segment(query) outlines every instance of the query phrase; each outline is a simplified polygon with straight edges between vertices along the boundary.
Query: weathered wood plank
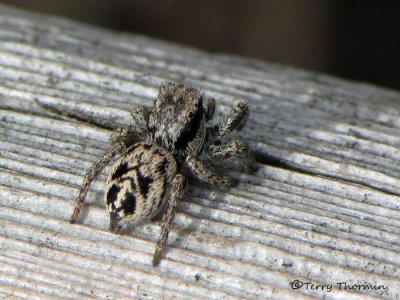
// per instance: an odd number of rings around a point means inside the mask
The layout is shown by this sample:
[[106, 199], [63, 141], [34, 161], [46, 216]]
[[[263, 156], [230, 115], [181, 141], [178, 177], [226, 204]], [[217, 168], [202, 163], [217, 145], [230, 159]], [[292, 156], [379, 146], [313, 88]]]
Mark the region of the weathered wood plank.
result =
[[[350, 82], [323, 75], [231, 56], [214, 55], [140, 36], [115, 33], [64, 20], [31, 14], [0, 6], [0, 296], [4, 298], [112, 298], [231, 299], [235, 298], [262, 299], [328, 298], [333, 299], [400, 298], [400, 198], [399, 161], [400, 93], [364, 84]], [[83, 224], [70, 225], [67, 221], [72, 212], [74, 200], [86, 169], [93, 163], [106, 147], [110, 128], [129, 123], [129, 109], [138, 104], [151, 106], [159, 85], [166, 80], [182, 81], [199, 87], [217, 100], [217, 115], [228, 112], [232, 104], [244, 98], [252, 108], [248, 126], [241, 134], [250, 144], [258, 159], [259, 170], [253, 174], [231, 172], [240, 184], [225, 193], [207, 186], [193, 185], [179, 206], [166, 257], [156, 269], [151, 266], [151, 259], [160, 228], [158, 221], [147, 224], [128, 235], [118, 236], [108, 232], [108, 216], [102, 204], [102, 193], [108, 167], [89, 191]], [[298, 289], [290, 288], [294, 280], [333, 286], [331, 291], [304, 286]], [[55, 114], [44, 106], [96, 122], [97, 126]], [[338, 282], [373, 285], [376, 289], [339, 289]]]

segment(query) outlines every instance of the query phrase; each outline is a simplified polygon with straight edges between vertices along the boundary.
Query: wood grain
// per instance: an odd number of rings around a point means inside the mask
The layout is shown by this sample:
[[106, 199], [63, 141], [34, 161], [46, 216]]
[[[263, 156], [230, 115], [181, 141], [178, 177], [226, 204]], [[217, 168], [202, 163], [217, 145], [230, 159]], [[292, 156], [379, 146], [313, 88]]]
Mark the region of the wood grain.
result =
[[[213, 54], [137, 35], [116, 33], [56, 18], [27, 13], [0, 5], [0, 299], [127, 299], [132, 298], [155, 299], [301, 299], [316, 298], [337, 299], [400, 298], [400, 197], [399, 162], [400, 92], [263, 62], [219, 54]], [[128, 235], [118, 236], [108, 232], [108, 216], [101, 199], [108, 167], [90, 190], [82, 224], [70, 225], [68, 221], [73, 209], [74, 200], [86, 169], [95, 161], [107, 146], [110, 129], [129, 122], [129, 110], [137, 104], [151, 106], [159, 85], [166, 80], [182, 81], [198, 87], [217, 101], [217, 116], [228, 113], [232, 104], [245, 99], [251, 110], [248, 126], [241, 133], [256, 154], [259, 170], [252, 174], [232, 171], [232, 176], [240, 181], [239, 185], [226, 192], [198, 184], [192, 185], [181, 203], [170, 236], [166, 257], [157, 269], [152, 267], [151, 259], [160, 229], [159, 222], [148, 223]], [[338, 282], [345, 282], [350, 286], [357, 284], [383, 285], [389, 289], [339, 289]], [[332, 291], [304, 285], [297, 290], [290, 287], [294, 280], [316, 284], [333, 285]]]

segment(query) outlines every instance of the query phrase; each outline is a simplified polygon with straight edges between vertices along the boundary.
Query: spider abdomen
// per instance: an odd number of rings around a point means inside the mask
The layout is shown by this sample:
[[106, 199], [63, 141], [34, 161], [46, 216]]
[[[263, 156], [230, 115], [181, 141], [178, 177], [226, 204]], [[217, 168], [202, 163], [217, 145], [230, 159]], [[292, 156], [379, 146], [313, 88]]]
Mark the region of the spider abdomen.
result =
[[155, 144], [140, 142], [128, 148], [124, 155], [114, 164], [107, 180], [107, 187], [105, 195], [105, 202], [110, 214], [110, 230], [118, 232], [125, 229], [129, 226], [136, 226], [147, 222], [157, 215], [164, 207], [168, 200], [168, 195], [170, 195], [171, 182], [177, 171], [177, 164], [172, 154], [163, 148]]

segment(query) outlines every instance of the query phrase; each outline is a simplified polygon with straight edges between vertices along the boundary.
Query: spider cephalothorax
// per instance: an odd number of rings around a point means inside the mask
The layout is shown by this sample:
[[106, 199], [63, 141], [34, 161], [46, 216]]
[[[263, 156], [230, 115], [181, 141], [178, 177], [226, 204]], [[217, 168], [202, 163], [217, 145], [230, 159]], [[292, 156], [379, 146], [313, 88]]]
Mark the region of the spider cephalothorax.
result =
[[206, 131], [205, 125], [206, 121], [207, 109], [203, 107], [203, 97], [195, 88], [188, 88], [182, 85], [178, 85], [173, 83], [169, 83], [162, 86], [149, 117], [149, 123], [150, 141], [158, 144], [171, 152], [175, 155], [182, 157], [186, 155], [196, 155], [200, 152], [204, 142]]
[[203, 97], [198, 90], [175, 83], [167, 83], [162, 85], [151, 112], [143, 107], [134, 108], [131, 114], [136, 127], [118, 128], [110, 137], [111, 146], [98, 163], [94, 164], [87, 173], [79, 194], [70, 223], [75, 223], [80, 214], [83, 203], [90, 184], [115, 155], [120, 155], [109, 174], [105, 196], [105, 202], [110, 214], [110, 230], [119, 234], [127, 229], [147, 222], [163, 211], [163, 222], [160, 236], [153, 259], [153, 264], [157, 265], [161, 259], [175, 213], [177, 202], [184, 194], [185, 178], [182, 174], [184, 165], [197, 179], [222, 187], [231, 185], [231, 180], [214, 172], [203, 159], [214, 159], [218, 161], [224, 159], [241, 159], [251, 166], [254, 162], [246, 144], [238, 141], [223, 142], [223, 137], [235, 130], [242, 128], [248, 115], [248, 106], [241, 102], [233, 108], [227, 119], [214, 126], [205, 126], [212, 119], [215, 109], [215, 100], [209, 98], [205, 106]]

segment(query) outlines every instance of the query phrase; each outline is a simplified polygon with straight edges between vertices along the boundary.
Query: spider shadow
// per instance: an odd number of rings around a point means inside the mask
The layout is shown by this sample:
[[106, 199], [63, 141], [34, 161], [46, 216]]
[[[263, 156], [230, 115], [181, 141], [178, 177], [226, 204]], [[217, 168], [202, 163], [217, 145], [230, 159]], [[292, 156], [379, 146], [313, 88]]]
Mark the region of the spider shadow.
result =
[[[170, 241], [169, 245], [178, 248], [191, 249], [187, 247], [188, 243], [188, 239], [185, 237], [195, 238], [200, 243], [204, 243], [207, 236], [213, 235], [213, 230], [202, 229], [202, 227], [210, 227], [211, 225], [200, 224], [205, 220], [213, 222], [218, 222], [215, 218], [215, 212], [212, 210], [218, 210], [223, 204], [219, 199], [230, 189], [224, 189], [218, 188], [210, 184], [201, 182], [190, 177], [189, 190], [187, 191], [178, 205], [178, 211], [186, 215], [181, 219], [183, 221], [175, 219], [175, 224], [174, 228], [177, 232], [175, 239]], [[207, 200], [207, 204], [198, 203], [196, 200], [188, 200], [192, 197], [199, 198], [203, 198]], [[190, 212], [190, 205], [192, 204], [200, 206], [200, 208], [194, 212]], [[190, 187], [196, 188], [197, 192], [195, 193], [190, 191]], [[209, 198], [210, 193], [214, 194], [213, 200]], [[190, 221], [186, 220], [190, 217]]]
[[[108, 222], [99, 222], [99, 218], [93, 215], [93, 211], [90, 210], [94, 208], [107, 211], [107, 209], [104, 204], [104, 196], [102, 191], [95, 191], [91, 190], [89, 194], [84, 203], [81, 210], [79, 217], [74, 224], [78, 224], [83, 225], [90, 226], [95, 228], [104, 230], [109, 228]], [[73, 208], [68, 216], [67, 220], [70, 221], [73, 212]]]
[[[236, 187], [240, 181], [238, 177], [228, 176], [232, 182], [231, 186], [223, 188], [201, 181], [186, 170], [182, 170], [186, 177], [188, 182], [186, 192], [178, 205], [178, 210], [191, 218], [191, 221], [174, 221], [177, 225], [173, 228], [178, 231], [176, 239], [170, 242], [170, 245], [181, 248], [186, 248], [185, 237], [189, 236], [197, 239], [202, 243], [207, 236], [215, 235], [215, 231], [206, 228], [213, 225], [202, 225], [203, 219], [212, 222], [222, 222], [215, 217], [216, 210], [221, 210], [222, 206], [226, 205], [223, 199], [225, 194], [230, 192], [230, 189]], [[243, 164], [241, 160], [232, 160], [220, 165], [211, 164], [212, 170], [218, 170], [217, 174], [228, 174], [233, 170], [236, 172], [248, 174], [254, 174], [258, 169], [258, 165]], [[196, 212], [190, 212], [190, 204], [201, 206]], [[198, 202], [193, 198], [204, 199], [206, 203]], [[205, 228], [202, 230], [201, 227]]]

